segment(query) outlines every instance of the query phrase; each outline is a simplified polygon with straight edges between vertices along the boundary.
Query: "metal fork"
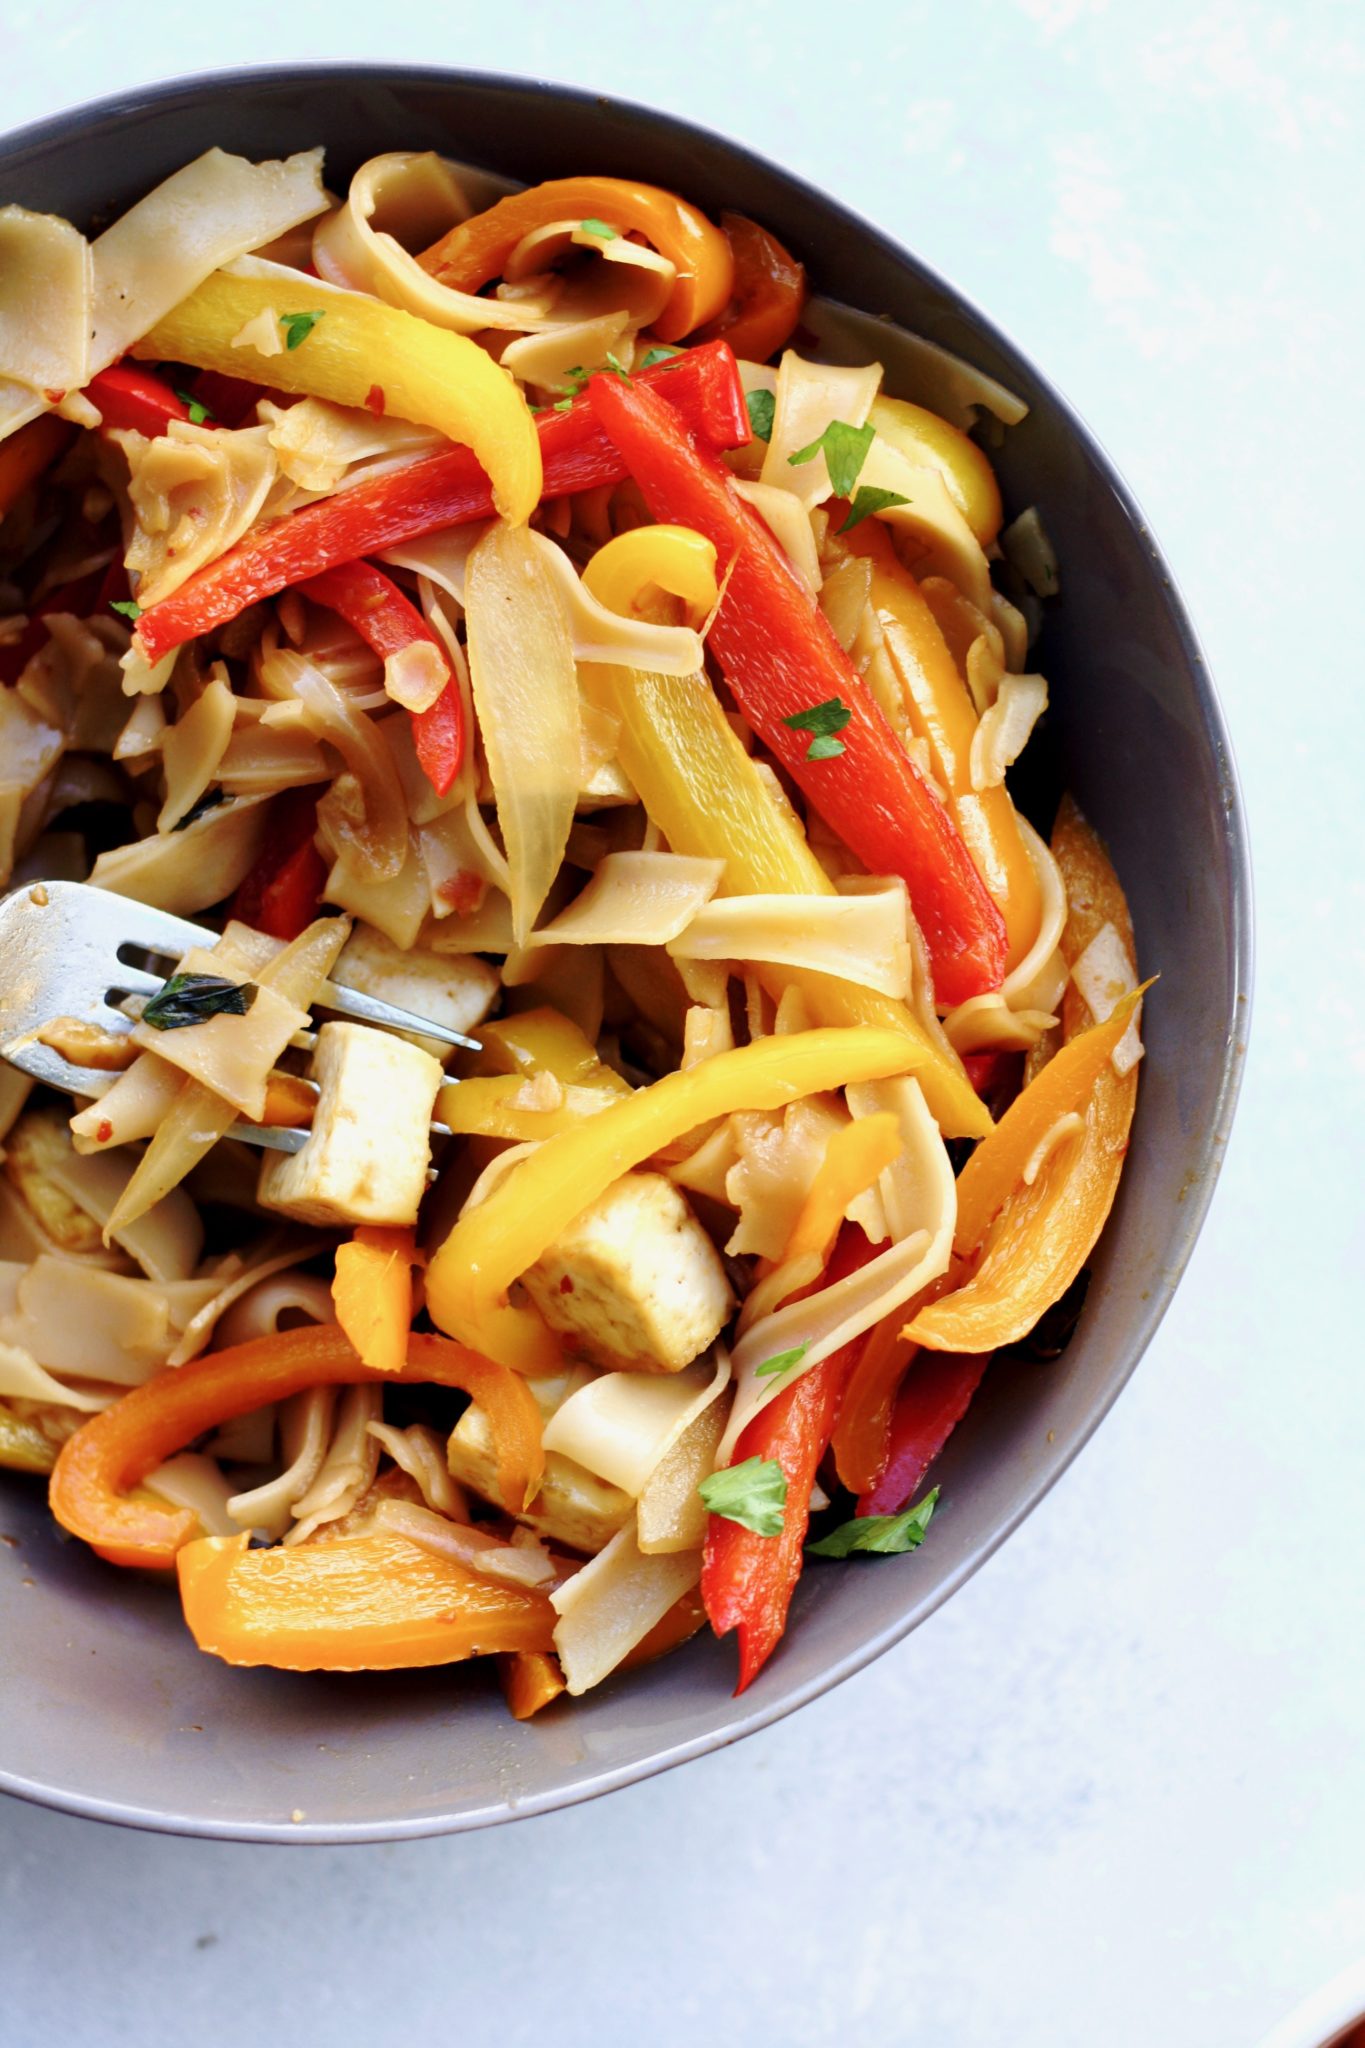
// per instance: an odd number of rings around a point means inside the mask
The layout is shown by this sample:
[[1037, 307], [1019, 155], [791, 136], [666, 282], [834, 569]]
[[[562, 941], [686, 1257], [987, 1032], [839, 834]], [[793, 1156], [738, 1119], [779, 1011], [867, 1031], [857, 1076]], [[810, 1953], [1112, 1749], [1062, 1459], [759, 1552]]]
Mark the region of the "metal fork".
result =
[[[137, 1019], [121, 1006], [126, 997], [146, 999], [157, 993], [187, 950], [213, 947], [220, 934], [139, 902], [86, 884], [52, 881], [23, 886], [0, 901], [0, 1055], [41, 1083], [85, 1097], [99, 1097], [119, 1075], [75, 1064], [29, 1035], [57, 1018], [76, 1018], [117, 1035], [129, 1032]], [[363, 1023], [421, 1034], [464, 1049], [481, 1050], [478, 1040], [330, 979], [317, 991], [316, 1007]], [[309, 1135], [305, 1128], [242, 1123], [232, 1125], [229, 1135], [255, 1145], [290, 1152], [298, 1151]], [[432, 1123], [432, 1137], [450, 1136], [447, 1126]]]

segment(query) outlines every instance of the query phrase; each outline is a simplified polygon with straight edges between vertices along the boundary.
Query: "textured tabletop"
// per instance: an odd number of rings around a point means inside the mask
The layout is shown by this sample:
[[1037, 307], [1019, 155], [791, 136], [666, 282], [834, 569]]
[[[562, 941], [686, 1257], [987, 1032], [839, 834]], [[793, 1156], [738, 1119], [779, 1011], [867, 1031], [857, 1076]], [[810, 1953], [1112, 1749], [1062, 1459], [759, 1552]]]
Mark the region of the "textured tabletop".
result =
[[227, 11], [112, 0], [7, 0], [1, 117], [13, 124], [169, 71], [317, 56], [418, 60], [530, 72], [648, 100], [727, 131], [783, 160], [912, 244], [995, 316], [1078, 404], [1135, 488], [1181, 579], [1225, 699], [1249, 804], [1259, 889], [1259, 991], [1244, 1104], [1212, 1215], [1175, 1305], [1133, 1384], [1069, 1476], [987, 1569], [920, 1632], [841, 1690], [752, 1741], [604, 1802], [476, 1837], [383, 1849], [274, 1851], [138, 1837], [11, 1804], [3, 1808], [3, 2037], [23, 2045], [413, 2041], [812, 2048], [843, 2041], [986, 2048], [1250, 2048], [1288, 2005], [1365, 1950], [1365, 1639], [1359, 1518], [1365, 1411], [1359, 1319], [1365, 1071], [1361, 777], [1348, 706], [1359, 703], [1361, 191], [1365, 29], [1354, 5], [1226, 0], [866, 0], [860, 5], [445, 4], [238, 0]]

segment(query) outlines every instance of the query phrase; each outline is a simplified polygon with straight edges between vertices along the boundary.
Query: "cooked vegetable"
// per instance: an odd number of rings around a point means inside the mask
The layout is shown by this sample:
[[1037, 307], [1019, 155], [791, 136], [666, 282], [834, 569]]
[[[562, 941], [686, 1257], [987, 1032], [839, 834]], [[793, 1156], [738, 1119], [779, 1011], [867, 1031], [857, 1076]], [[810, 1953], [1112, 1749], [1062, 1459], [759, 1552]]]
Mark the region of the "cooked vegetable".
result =
[[199, 1024], [210, 1018], [221, 1015], [246, 1016], [259, 992], [251, 982], [239, 983], [208, 974], [182, 972], [170, 977], [160, 992], [148, 1000], [142, 1014], [142, 1022], [160, 1031], [169, 1031]]

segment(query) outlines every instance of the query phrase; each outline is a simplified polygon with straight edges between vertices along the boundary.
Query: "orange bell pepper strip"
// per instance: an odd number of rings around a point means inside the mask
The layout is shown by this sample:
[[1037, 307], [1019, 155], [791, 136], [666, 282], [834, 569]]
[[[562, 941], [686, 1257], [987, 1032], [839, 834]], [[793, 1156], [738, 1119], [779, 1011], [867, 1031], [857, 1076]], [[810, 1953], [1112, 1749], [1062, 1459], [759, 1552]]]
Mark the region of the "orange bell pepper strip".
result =
[[394, 1532], [376, 1532], [298, 1546], [250, 1549], [248, 1536], [198, 1539], [181, 1548], [175, 1561], [185, 1619], [199, 1649], [234, 1665], [306, 1671], [390, 1670], [440, 1665], [497, 1652], [547, 1652], [556, 1616], [546, 1596], [534, 1590], [497, 1583]]
[[498, 1449], [498, 1479], [501, 1502], [511, 1513], [519, 1512], [538, 1488], [543, 1471], [540, 1412], [526, 1384], [506, 1368], [439, 1336], [413, 1334], [400, 1374], [384, 1375], [367, 1368], [339, 1327], [322, 1325], [285, 1331], [200, 1357], [183, 1367], [165, 1370], [88, 1421], [64, 1446], [52, 1476], [49, 1499], [56, 1521], [113, 1563], [131, 1567], [170, 1568], [178, 1550], [198, 1533], [197, 1517], [187, 1511], [131, 1500], [127, 1494], [157, 1465], [228, 1420], [318, 1384], [356, 1384], [388, 1377], [461, 1388], [486, 1411]]
[[[819, 1363], [774, 1398], [743, 1430], [733, 1452], [732, 1464], [754, 1457], [778, 1462], [788, 1483], [781, 1532], [767, 1537], [715, 1514], [709, 1517], [700, 1585], [707, 1614], [716, 1636], [735, 1630], [739, 1653], [737, 1695], [748, 1687], [781, 1639], [791, 1598], [802, 1568], [811, 1491], [837, 1415], [844, 1386], [865, 1339], [857, 1338]], [[827, 1274], [831, 1284], [849, 1275], [873, 1256], [874, 1249], [859, 1229], [842, 1232]]]
[[697, 209], [669, 191], [646, 184], [603, 176], [581, 176], [551, 180], [511, 195], [455, 227], [419, 257], [420, 265], [439, 282], [467, 292], [477, 292], [501, 275], [506, 259], [528, 233], [564, 220], [600, 221], [622, 233], [640, 236], [675, 266], [675, 285], [653, 328], [662, 341], [677, 341], [720, 313], [730, 298], [735, 264], [727, 237]]
[[[1048, 1156], [1031, 1186], [1015, 1180], [985, 1233], [984, 1246], [964, 1283], [915, 1314], [903, 1334], [928, 1349], [979, 1354], [1020, 1340], [1077, 1278], [1102, 1230], [1118, 1187], [1137, 1095], [1138, 1068], [1118, 1076], [1107, 1051], [1127, 1026], [1118, 1009], [1105, 1025], [1086, 1029], [1090, 1015], [1077, 991], [1069, 988], [1063, 1006], [1064, 1050], [1045, 1066], [1018, 1101], [1022, 1105], [1069, 1051], [1077, 1063], [1061, 1075], [1091, 1073], [1083, 1133]], [[1113, 923], [1130, 949], [1133, 930], [1119, 882], [1098, 839], [1072, 802], [1065, 800], [1054, 831], [1052, 847], [1062, 873], [1069, 907], [1061, 948], [1072, 965], [1105, 921]], [[967, 1222], [960, 1241], [976, 1232], [1022, 1148], [1022, 1124], [993, 1159], [988, 1157], [976, 1185], [959, 1176], [959, 1221], [965, 1181]], [[1038, 1137], [1056, 1120], [1061, 1093], [1054, 1082]]]
[[846, 539], [849, 550], [873, 563], [869, 596], [915, 732], [928, 743], [936, 777], [945, 790], [956, 827], [1006, 924], [1009, 968], [1021, 960], [1037, 940], [1042, 913], [1042, 898], [1036, 871], [1021, 835], [1013, 803], [1004, 785], [978, 792], [971, 785], [970, 752], [979, 721], [972, 699], [938, 623], [910, 573], [900, 565], [888, 534], [875, 520], [866, 520]]
[[558, 1658], [550, 1650], [522, 1650], [498, 1656], [498, 1676], [510, 1713], [519, 1721], [527, 1721], [565, 1692], [566, 1684]]
[[424, 1262], [411, 1229], [360, 1226], [350, 1241], [337, 1247], [332, 1293], [338, 1323], [369, 1370], [392, 1375], [402, 1371], [407, 1356], [413, 1313], [413, 1265]]
[[697, 342], [724, 337], [739, 358], [764, 364], [787, 343], [799, 321], [808, 292], [804, 268], [771, 233], [741, 214], [722, 212], [721, 223], [735, 261], [731, 300], [724, 310], [693, 337]]
[[897, 1319], [894, 1315], [871, 1332], [848, 1379], [831, 1442], [839, 1482], [858, 1495], [871, 1488], [886, 1464], [893, 1413], [900, 1388], [918, 1348], [902, 1337]]
[[616, 1668], [619, 1672], [635, 1669], [664, 1655], [692, 1637], [705, 1625], [707, 1617], [699, 1586], [694, 1586], [682, 1595], [624, 1657]]
[[579, 1126], [549, 1138], [507, 1175], [478, 1207], [462, 1215], [434, 1255], [427, 1275], [427, 1306], [436, 1324], [467, 1341], [496, 1342], [490, 1319], [511, 1286], [575, 1218], [622, 1175], [686, 1133], [732, 1111], [776, 1109], [814, 1092], [911, 1071], [919, 1060], [914, 1044], [900, 1033], [870, 1029], [819, 1029], [761, 1040], [718, 1055], [689, 1070], [675, 1072], [586, 1118]]
[[70, 423], [51, 413], [33, 420], [0, 443], [0, 519], [6, 516], [22, 493], [39, 479], [75, 437], [78, 430]]

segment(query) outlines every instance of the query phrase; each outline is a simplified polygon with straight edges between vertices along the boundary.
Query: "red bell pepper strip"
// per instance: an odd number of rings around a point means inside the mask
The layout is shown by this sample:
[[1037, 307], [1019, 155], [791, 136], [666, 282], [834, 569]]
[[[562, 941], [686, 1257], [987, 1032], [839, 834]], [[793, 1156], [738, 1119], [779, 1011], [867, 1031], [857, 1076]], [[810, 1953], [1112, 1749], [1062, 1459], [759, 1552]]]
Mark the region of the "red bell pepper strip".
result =
[[250, 381], [236, 378], [221, 372], [201, 371], [194, 374], [192, 396], [208, 413], [208, 423], [221, 428], [234, 429], [240, 425], [263, 394], [262, 387]]
[[188, 406], [157, 376], [136, 366], [119, 363], [97, 374], [85, 388], [84, 394], [102, 414], [102, 430], [136, 430], [151, 439], [162, 435], [171, 421], [189, 422]]
[[[733, 1464], [754, 1457], [778, 1462], [788, 1482], [782, 1533], [768, 1538], [715, 1514], [709, 1518], [700, 1590], [715, 1635], [735, 1629], [739, 1654], [737, 1695], [748, 1687], [781, 1639], [792, 1594], [802, 1568], [812, 1486], [833, 1430], [844, 1385], [865, 1340], [858, 1338], [815, 1366], [770, 1402], [743, 1430], [733, 1452]], [[847, 1276], [873, 1256], [873, 1248], [859, 1229], [843, 1229], [825, 1275], [829, 1284]]]
[[892, 1417], [887, 1462], [872, 1488], [858, 1498], [857, 1516], [899, 1513], [913, 1500], [928, 1470], [963, 1417], [990, 1361], [990, 1353], [973, 1355], [921, 1350], [913, 1361], [902, 1385]]
[[231, 899], [230, 916], [274, 938], [292, 942], [316, 916], [330, 870], [313, 842], [317, 823], [317, 800], [307, 789], [288, 791], [275, 800], [265, 847]]
[[418, 762], [438, 796], [449, 792], [463, 760], [465, 742], [463, 708], [458, 686], [439, 638], [390, 577], [368, 562], [358, 560], [329, 569], [298, 586], [304, 595], [340, 615], [377, 655], [386, 660], [417, 641], [435, 647], [449, 678], [441, 694], [426, 711], [410, 713]]
[[[454, 445], [381, 478], [306, 507], [247, 535], [236, 547], [186, 581], [177, 592], [142, 614], [137, 637], [144, 656], [153, 663], [184, 641], [225, 624], [247, 606], [335, 566], [448, 526], [491, 518], [494, 511], [490, 483], [469, 449]], [[722, 448], [744, 445], [752, 435], [733, 353], [722, 341], [676, 355], [637, 380], [655, 387], [670, 401], [664, 411], [681, 415], [709, 441]], [[554, 498], [623, 480], [627, 468], [583, 397], [563, 412], [547, 411], [538, 420], [546, 498]]]
[[[813, 806], [873, 875], [901, 875], [931, 953], [936, 995], [948, 1007], [999, 987], [1006, 965], [1007, 929], [947, 811], [907, 756], [780, 545], [755, 511], [738, 496], [728, 472], [672, 409], [641, 383], [600, 375], [590, 381], [587, 395], [657, 520], [690, 526], [715, 544], [725, 595], [708, 637], [740, 709]], [[785, 722], [835, 699], [848, 710], [848, 722], [838, 729], [839, 754], [810, 760], [811, 734]]]

